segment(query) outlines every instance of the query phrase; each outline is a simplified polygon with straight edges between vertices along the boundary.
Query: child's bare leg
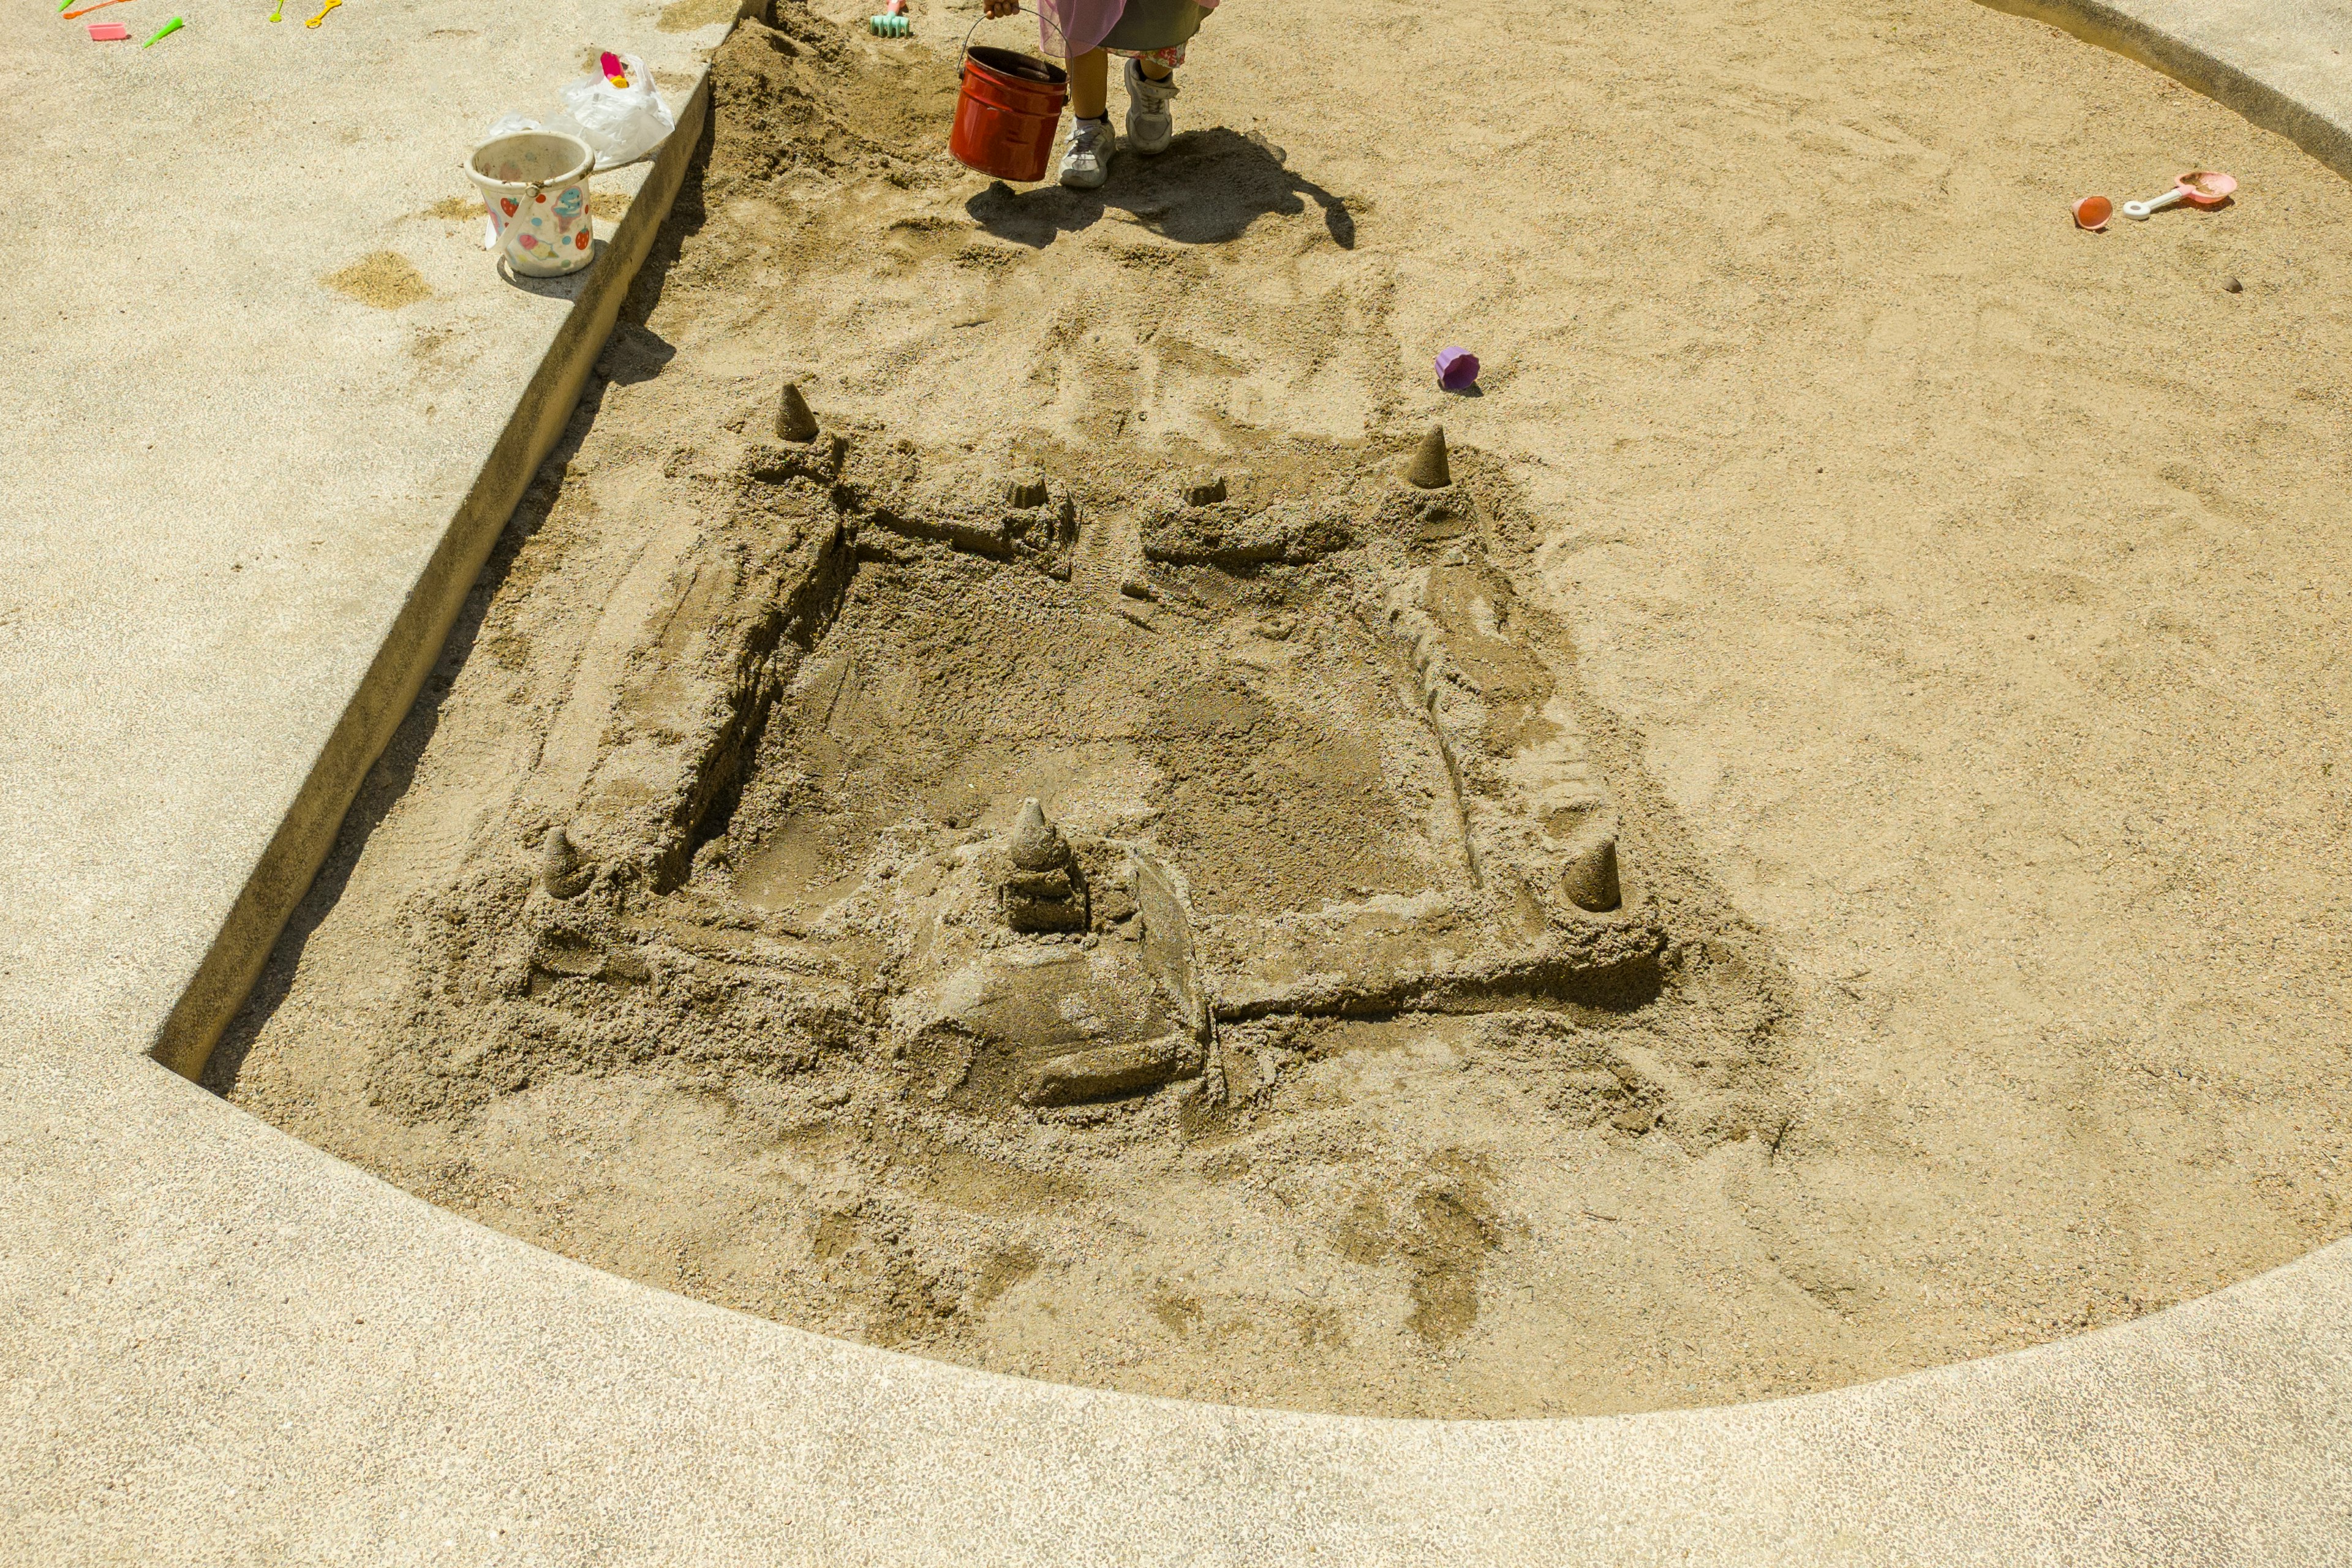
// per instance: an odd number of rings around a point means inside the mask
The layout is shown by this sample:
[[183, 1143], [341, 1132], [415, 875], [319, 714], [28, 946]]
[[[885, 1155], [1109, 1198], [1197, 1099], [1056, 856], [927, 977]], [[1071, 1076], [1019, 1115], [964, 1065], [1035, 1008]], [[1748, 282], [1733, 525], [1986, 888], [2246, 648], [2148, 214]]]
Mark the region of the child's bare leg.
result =
[[1077, 189], [1094, 189], [1105, 182], [1117, 140], [1108, 121], [1108, 51], [1097, 48], [1070, 62], [1068, 70], [1073, 117], [1069, 142], [1061, 162], [1058, 177], [1063, 185]]
[[1069, 69], [1071, 110], [1077, 119], [1098, 120], [1106, 117], [1108, 110], [1108, 62], [1110, 57], [1106, 49], [1098, 47], [1071, 62]]

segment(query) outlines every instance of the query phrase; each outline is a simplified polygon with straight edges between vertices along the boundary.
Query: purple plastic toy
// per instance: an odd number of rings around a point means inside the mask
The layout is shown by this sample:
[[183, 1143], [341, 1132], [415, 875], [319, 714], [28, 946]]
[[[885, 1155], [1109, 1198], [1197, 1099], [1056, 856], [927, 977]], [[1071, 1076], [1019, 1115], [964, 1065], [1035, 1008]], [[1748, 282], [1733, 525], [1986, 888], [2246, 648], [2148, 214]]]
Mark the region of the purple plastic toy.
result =
[[1473, 385], [1478, 379], [1480, 368], [1478, 359], [1467, 351], [1457, 347], [1447, 347], [1436, 355], [1435, 366], [1441, 388], [1449, 392], [1460, 392]]

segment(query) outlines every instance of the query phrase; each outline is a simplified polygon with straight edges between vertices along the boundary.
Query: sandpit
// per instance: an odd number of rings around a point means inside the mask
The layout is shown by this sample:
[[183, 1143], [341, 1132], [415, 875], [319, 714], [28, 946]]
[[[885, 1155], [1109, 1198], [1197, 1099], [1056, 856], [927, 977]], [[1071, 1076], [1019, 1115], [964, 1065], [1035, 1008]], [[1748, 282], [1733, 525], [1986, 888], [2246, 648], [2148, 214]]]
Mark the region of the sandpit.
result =
[[[713, 144], [591, 393], [210, 1075], [238, 1103], [440, 1204], [598, 1266], [810, 1329], [1028, 1375], [1191, 1397], [1392, 1415], [1509, 1416], [1648, 1408], [1804, 1391], [2047, 1337], [2162, 1305], [2339, 1234], [2346, 1068], [2338, 906], [2316, 872], [2347, 827], [2326, 699], [2268, 701], [2274, 767], [2229, 737], [2250, 680], [2324, 692], [2325, 657], [2238, 641], [2225, 588], [2271, 626], [2326, 618], [2300, 580], [2342, 556], [2340, 526], [2261, 537], [2339, 476], [2343, 383], [2301, 332], [2352, 299], [2333, 251], [2348, 209], [2331, 175], [2173, 87], [2033, 25], [1963, 7], [1746, 19], [1689, 59], [1665, 47], [1696, 17], [1589, 16], [1489, 84], [1573, 105], [1548, 147], [1474, 111], [1443, 149], [1379, 132], [1400, 109], [1342, 80], [1229, 5], [1204, 37], [1177, 148], [1094, 196], [987, 187], [942, 160], [948, 73], [922, 45], [883, 45], [797, 7], [739, 30], [717, 65]], [[2070, 231], [1944, 233], [1916, 202], [2005, 136], [2081, 164], [2136, 115], [2296, 215], [2294, 270], [2256, 265], [2257, 214], [2083, 259]], [[2267, 307], [2151, 369], [2066, 356], [2024, 300], [2063, 268], [2074, 325], [2160, 285], [2221, 295]], [[1362, 23], [1431, 73], [1468, 67], [1477, 14]], [[2144, 432], [2101, 452], [2104, 500], [2042, 477], [2120, 395]], [[1459, 333], [1489, 358], [1484, 398], [1439, 403], [1410, 343]], [[2168, 432], [2242, 419], [2259, 476], [2226, 475]], [[1932, 68], [1964, 49], [2014, 71], [2001, 110]], [[1446, 485], [1406, 481], [1409, 450], [1437, 416], [1454, 432]], [[1839, 353], [1812, 318], [1912, 290]], [[1843, 199], [1794, 228], [1775, 166]], [[2091, 691], [2051, 692], [2048, 640], [2074, 645]], [[2129, 779], [2078, 729], [2131, 721]], [[1920, 626], [1863, 584], [1935, 584]], [[1605, 171], [1607, 213], [1537, 176]], [[1714, 192], [1721, 227], [1695, 237], [1664, 220]], [[784, 383], [804, 388], [819, 428], [778, 430]], [[1959, 350], [1945, 313], [1958, 287], [1976, 314]]]

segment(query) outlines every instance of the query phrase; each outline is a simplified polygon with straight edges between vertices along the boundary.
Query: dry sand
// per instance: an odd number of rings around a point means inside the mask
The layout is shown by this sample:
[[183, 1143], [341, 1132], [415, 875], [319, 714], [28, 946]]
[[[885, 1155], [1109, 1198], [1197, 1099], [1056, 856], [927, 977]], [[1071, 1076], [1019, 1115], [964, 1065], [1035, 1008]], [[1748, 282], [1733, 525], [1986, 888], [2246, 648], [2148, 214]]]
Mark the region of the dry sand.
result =
[[[1029, 1374], [1191, 1396], [1393, 1414], [1517, 1415], [1656, 1408], [1812, 1389], [2046, 1339], [2187, 1299], [2344, 1232], [2347, 1085], [2343, 610], [2347, 386], [2331, 333], [2349, 300], [2347, 193], [2300, 153], [2168, 82], [2040, 26], [1968, 5], [1279, 10], [1234, 0], [1209, 24], [1185, 72], [1177, 148], [1093, 195], [990, 188], [939, 153], [958, 14], [916, 9], [918, 41], [886, 45], [792, 15], [723, 51], [714, 143], [583, 408], [212, 1075], [256, 1112], [459, 1211], [610, 1268], [795, 1322]], [[1073, 601], [1111, 614], [1133, 498], [1170, 468], [1209, 463], [1273, 496], [1376, 468], [1435, 416], [1465, 445], [1498, 568], [1517, 580], [1622, 816], [1629, 880], [1681, 953], [1656, 999], [1629, 1011], [1262, 1026], [1263, 1091], [1215, 1106], [1178, 1086], [1107, 1111], [970, 1113], [899, 1096], [845, 1047], [776, 1062], [548, 1050], [499, 1079], [417, 933], [429, 910], [521, 899], [531, 826], [615, 745], [606, 695], [646, 677], [646, 627], [745, 536], [729, 478], [787, 374], [869, 464], [1039, 463], [1080, 498]], [[2073, 195], [2144, 195], [2191, 165], [2236, 173], [2238, 205], [2084, 236], [2063, 220]], [[936, 794], [891, 878], [1003, 821], [1006, 794], [1069, 784], [996, 771], [965, 822]], [[848, 866], [763, 817], [755, 779], [743, 832], [786, 868], [785, 921]], [[1442, 399], [1424, 367], [1446, 342], [1483, 355], [1482, 397]], [[1328, 892], [1332, 868], [1270, 858], [1257, 902]], [[686, 881], [745, 894], [722, 845]], [[1412, 800], [1407, 767], [1383, 767], [1369, 807]], [[1192, 825], [1190, 855], [1215, 857], [1213, 811]]]

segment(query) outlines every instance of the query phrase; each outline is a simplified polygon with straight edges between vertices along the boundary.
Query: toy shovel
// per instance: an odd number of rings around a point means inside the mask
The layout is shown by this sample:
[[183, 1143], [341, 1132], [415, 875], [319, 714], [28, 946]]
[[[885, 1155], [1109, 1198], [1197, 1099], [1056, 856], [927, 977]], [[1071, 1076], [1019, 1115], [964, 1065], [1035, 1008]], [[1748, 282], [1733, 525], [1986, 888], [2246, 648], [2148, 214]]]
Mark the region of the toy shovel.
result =
[[2196, 171], [2181, 175], [2171, 190], [2145, 201], [2126, 201], [2120, 209], [2126, 217], [2143, 221], [2155, 212], [2181, 202], [2204, 209], [2215, 208], [2229, 199], [2238, 184], [2230, 174], [2210, 171]]

